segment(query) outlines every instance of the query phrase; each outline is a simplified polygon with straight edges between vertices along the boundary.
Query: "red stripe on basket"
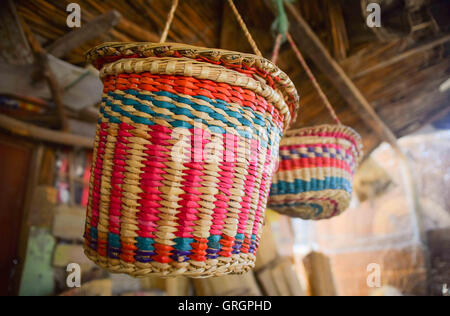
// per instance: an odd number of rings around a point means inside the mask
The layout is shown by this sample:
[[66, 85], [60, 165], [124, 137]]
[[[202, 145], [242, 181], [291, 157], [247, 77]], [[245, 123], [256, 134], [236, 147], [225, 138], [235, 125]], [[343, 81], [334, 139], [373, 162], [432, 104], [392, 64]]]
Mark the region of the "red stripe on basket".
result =
[[222, 239], [218, 242], [222, 245], [221, 251], [218, 253], [220, 256], [227, 257], [231, 257], [232, 255], [234, 240], [236, 240], [232, 237], [226, 235], [222, 235]]
[[154, 243], [155, 252], [158, 254], [154, 256], [151, 258], [155, 261], [162, 263], [169, 263], [173, 261], [172, 257], [170, 259], [171, 253], [174, 249], [174, 247], [158, 243]]
[[320, 157], [316, 157], [312, 158], [300, 158], [289, 160], [280, 160], [278, 172], [281, 171], [285, 171], [298, 169], [313, 168], [317, 168], [332, 167], [342, 169], [346, 171], [351, 174], [353, 174], [353, 170], [345, 161], [338, 159], [334, 158]]
[[194, 237], [195, 242], [191, 244], [192, 248], [191, 252], [194, 253], [188, 257], [193, 260], [198, 261], [206, 261], [206, 256], [207, 254], [206, 249], [208, 249], [208, 239], [204, 238], [202, 238]]
[[[221, 59], [218, 61], [214, 61], [203, 56], [199, 56], [196, 60], [203, 61], [214, 64], [220, 64], [226, 68], [234, 70], [244, 74], [249, 77], [255, 74], [262, 78], [266, 79], [267, 84], [274, 89], [277, 89], [275, 82], [278, 83], [281, 81], [280, 77], [274, 76], [268, 72], [262, 70], [255, 67], [251, 67], [247, 65], [242, 64], [240, 65], [228, 63], [226, 60]], [[123, 58], [131, 58], [148, 57], [137, 54], [133, 54], [128, 56], [124, 55], [110, 56], [101, 57], [93, 62], [94, 66], [98, 69], [102, 68], [104, 64], [113, 62]], [[288, 104], [289, 111], [293, 117], [295, 113], [296, 105], [297, 100], [294, 100], [291, 95]], [[176, 51], [172, 57], [181, 57], [181, 55]]]

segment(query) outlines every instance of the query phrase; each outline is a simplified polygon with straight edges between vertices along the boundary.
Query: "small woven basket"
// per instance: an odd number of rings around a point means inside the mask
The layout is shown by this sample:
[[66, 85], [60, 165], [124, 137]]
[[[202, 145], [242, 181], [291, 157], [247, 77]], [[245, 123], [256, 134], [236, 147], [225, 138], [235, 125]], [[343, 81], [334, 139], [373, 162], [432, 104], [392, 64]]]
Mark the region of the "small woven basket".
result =
[[268, 207], [284, 214], [294, 217], [317, 220], [330, 218], [343, 212], [349, 205], [351, 199], [353, 175], [362, 155], [362, 146], [360, 136], [351, 128], [341, 125], [321, 125], [288, 131], [281, 141], [279, 168], [274, 174], [269, 199]]
[[[98, 67], [104, 84], [104, 90], [95, 142], [85, 234], [85, 254], [101, 266], [113, 272], [142, 276], [146, 275], [204, 277], [246, 272], [253, 267], [259, 242], [272, 175], [278, 155], [279, 141], [284, 129], [292, 120], [298, 104], [298, 95], [290, 79], [272, 63], [254, 55], [168, 43], [161, 44], [143, 43], [110, 43], [96, 47], [87, 54], [88, 60]], [[206, 158], [209, 144], [215, 148], [212, 159]], [[217, 141], [224, 145], [215, 147]]]

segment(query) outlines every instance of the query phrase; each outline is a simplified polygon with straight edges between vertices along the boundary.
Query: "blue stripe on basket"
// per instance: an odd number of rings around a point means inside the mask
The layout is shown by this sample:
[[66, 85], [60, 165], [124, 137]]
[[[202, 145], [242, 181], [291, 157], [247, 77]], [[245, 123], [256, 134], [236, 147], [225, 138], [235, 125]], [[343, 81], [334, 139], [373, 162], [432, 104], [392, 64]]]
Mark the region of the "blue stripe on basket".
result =
[[137, 242], [137, 246], [139, 250], [151, 251], [155, 250], [154, 246], [153, 245], [155, 242], [153, 238], [145, 237], [136, 237]]
[[[265, 128], [268, 136], [273, 129], [277, 130], [277, 135], [281, 136], [281, 131], [278, 127], [274, 125], [272, 120], [267, 124], [263, 116], [255, 112], [249, 107], [242, 107], [252, 112], [254, 116], [251, 121], [247, 119], [240, 113], [230, 110], [228, 104], [222, 100], [213, 100], [203, 96], [194, 96], [194, 98], [201, 99], [211, 104], [211, 105], [224, 111], [228, 116], [236, 118], [241, 124], [252, 129], [253, 133], [258, 136], [262, 133], [253, 127], [257, 125]], [[198, 120], [218, 133], [224, 134], [226, 130], [221, 127], [211, 124], [207, 121], [199, 118], [189, 110], [178, 106], [170, 102], [158, 100], [149, 95], [141, 94], [137, 91], [129, 89], [123, 92], [133, 95], [142, 100], [150, 101], [157, 107], [167, 109], [176, 115], [183, 115], [194, 120]], [[187, 98], [165, 91], [154, 92], [155, 95], [167, 97], [178, 103], [183, 103], [189, 105], [194, 109], [208, 114], [213, 119], [220, 121], [228, 126], [236, 129], [240, 136], [247, 138], [252, 138], [252, 135], [248, 131], [239, 129], [223, 115], [206, 106], [197, 104]], [[139, 103], [138, 101], [110, 91], [107, 95], [116, 100], [120, 101], [125, 105], [131, 106], [137, 110], [155, 117], [166, 119], [175, 127], [193, 128], [194, 126], [187, 122], [174, 121], [170, 122], [170, 120], [174, 120], [170, 116], [158, 113], [152, 110], [149, 106]], [[149, 125], [155, 125], [152, 121], [143, 117], [134, 115], [126, 111], [119, 105], [114, 104], [105, 98], [103, 98], [104, 105], [109, 107], [113, 111], [129, 118], [134, 122]], [[109, 119], [113, 118], [106, 113], [101, 109], [102, 114]], [[271, 140], [269, 137], [269, 145], [271, 145]], [[245, 113], [241, 109], [240, 112]], [[263, 147], [267, 147], [265, 143]]]
[[175, 249], [183, 251], [189, 251], [193, 249], [191, 245], [191, 244], [195, 242], [195, 239], [191, 238], [175, 238], [174, 241], [176, 244], [174, 247]]
[[325, 180], [312, 179], [308, 181], [297, 179], [293, 182], [280, 181], [272, 184], [270, 194], [271, 195], [297, 194], [311, 191], [318, 191], [330, 189], [340, 190], [344, 190], [351, 194], [352, 192], [352, 185], [347, 179], [339, 177], [325, 177]]
[[218, 249], [219, 251], [222, 247], [222, 245], [218, 242], [223, 238], [219, 235], [213, 235], [209, 237], [208, 238], [208, 244], [209, 248], [214, 249]]
[[121, 248], [120, 236], [117, 234], [109, 232], [108, 235], [108, 245], [112, 247], [119, 248]]
[[[135, 259], [140, 262], [145, 262], [154, 261], [150, 258], [155, 255], [154, 250], [155, 250], [154, 245], [155, 241], [154, 238], [140, 237], [136, 237], [136, 247], [137, 245]], [[196, 241], [192, 238], [175, 238], [176, 245], [174, 245], [174, 257], [178, 258], [180, 253], [184, 256], [189, 255], [192, 249], [191, 244]], [[120, 235], [109, 232], [108, 235], [108, 257], [114, 258], [118, 258], [121, 252], [121, 248]], [[211, 256], [216, 257], [215, 253], [220, 251], [223, 246], [219, 243], [223, 236], [217, 235], [213, 235], [208, 238], [208, 247], [207, 252], [209, 252]], [[240, 248], [245, 237], [244, 234], [237, 234], [235, 238], [238, 245], [233, 248], [233, 253], [240, 253]], [[97, 234], [97, 230], [93, 226], [91, 229], [91, 236], [96, 242]], [[254, 251], [256, 240], [256, 235], [251, 235], [252, 244], [250, 248]], [[185, 259], [189, 261], [189, 258]]]

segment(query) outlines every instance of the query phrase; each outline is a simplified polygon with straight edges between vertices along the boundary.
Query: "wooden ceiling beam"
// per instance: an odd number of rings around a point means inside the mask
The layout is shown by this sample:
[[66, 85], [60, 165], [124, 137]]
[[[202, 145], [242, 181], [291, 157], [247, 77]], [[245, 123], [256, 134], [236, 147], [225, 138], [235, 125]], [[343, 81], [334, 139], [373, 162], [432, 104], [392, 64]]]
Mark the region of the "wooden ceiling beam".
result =
[[367, 100], [337, 62], [333, 59], [328, 51], [314, 32], [303, 18], [294, 5], [286, 2], [287, 13], [291, 22], [295, 21], [290, 30], [292, 36], [300, 47], [332, 83], [346, 101], [372, 129], [376, 133], [380, 139], [389, 143], [397, 151], [401, 151], [397, 143], [396, 137], [390, 129], [380, 118]]
[[25, 123], [5, 115], [0, 114], [0, 128], [4, 129], [17, 135], [30, 138], [37, 140], [70, 146], [89, 148], [93, 148], [93, 142], [92, 138], [88, 137], [81, 136], [66, 132], [55, 131], [49, 129], [36, 126], [32, 124]]
[[62, 58], [73, 50], [81, 46], [90, 40], [100, 36], [110, 31], [111, 28], [118, 24], [122, 17], [122, 16], [117, 10], [111, 10], [95, 18], [78, 28], [64, 35], [45, 48], [47, 52], [58, 58]]
[[2, 4], [2, 8], [0, 11], [0, 60], [7, 63], [19, 65], [30, 64], [34, 61], [33, 54], [27, 40], [22, 28], [20, 22], [14, 2], [9, 0]]
[[395, 56], [372, 67], [368, 69], [359, 72], [351, 77], [354, 79], [362, 77], [367, 75], [373, 72], [392, 65], [403, 60], [408, 58], [414, 55], [419, 54], [432, 49], [436, 47], [444, 44], [450, 40], [450, 33], [440, 37], [436, 39], [433, 39], [423, 44], [418, 45], [411, 48]]

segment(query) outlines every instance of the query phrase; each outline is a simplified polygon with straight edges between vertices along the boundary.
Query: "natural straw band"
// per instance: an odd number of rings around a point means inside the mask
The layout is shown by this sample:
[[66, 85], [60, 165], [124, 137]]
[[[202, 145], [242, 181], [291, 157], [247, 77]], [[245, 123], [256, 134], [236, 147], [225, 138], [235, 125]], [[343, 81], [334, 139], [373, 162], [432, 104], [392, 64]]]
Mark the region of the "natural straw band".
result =
[[166, 41], [171, 24], [177, 7], [178, 5], [178, 0], [173, 0], [172, 3], [171, 7], [167, 20], [164, 30], [161, 36], [160, 43], [164, 43]]
[[280, 46], [281, 48], [281, 44], [283, 37], [283, 33], [282, 35], [281, 33], [277, 35], [271, 59], [272, 63], [276, 64], [279, 54]]
[[262, 57], [262, 54], [258, 48], [248, 29], [246, 25], [234, 4], [233, 0], [228, 0], [228, 2], [234, 13], [240, 25], [252, 48], [254, 52], [257, 56]]
[[285, 117], [284, 124], [287, 125], [291, 118], [288, 106], [285, 101], [282, 94], [277, 90], [272, 88], [265, 83], [256, 80], [241, 73], [212, 64], [202, 62], [180, 57], [176, 59], [170, 58], [163, 58], [148, 57], [148, 58], [132, 59], [134, 58], [122, 59], [104, 66], [100, 72], [100, 78], [104, 79], [107, 75], [117, 75], [123, 73], [137, 73], [148, 72], [152, 74], [158, 74], [175, 75], [192, 77], [203, 80], [211, 80], [217, 82], [229, 84], [238, 87], [244, 88], [254, 92], [273, 104], [281, 114]]
[[286, 33], [286, 36], [293, 50], [306, 72], [309, 78], [318, 92], [320, 97], [324, 103], [331, 115], [333, 119], [337, 124], [341, 125], [341, 123], [334, 110], [326, 95], [324, 93], [317, 81], [311, 70], [307, 64], [305, 60], [300, 51], [293, 40], [290, 34], [291, 33]]

